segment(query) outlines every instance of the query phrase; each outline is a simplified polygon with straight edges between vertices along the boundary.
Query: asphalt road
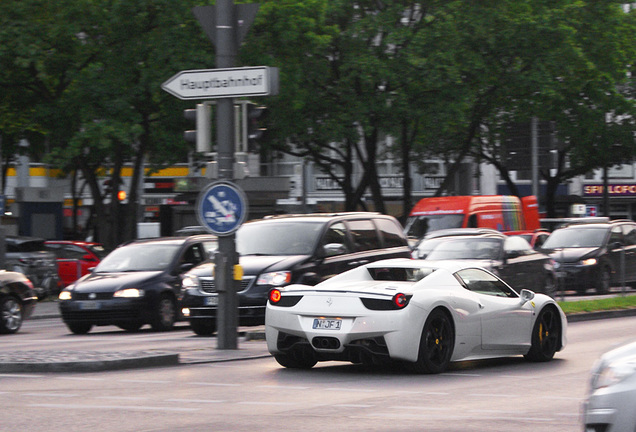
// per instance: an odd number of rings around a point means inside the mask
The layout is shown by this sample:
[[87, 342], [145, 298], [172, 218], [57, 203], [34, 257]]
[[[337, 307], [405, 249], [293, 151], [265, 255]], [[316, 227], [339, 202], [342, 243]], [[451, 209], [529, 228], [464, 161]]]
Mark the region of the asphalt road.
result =
[[393, 369], [370, 369], [346, 363], [327, 362], [305, 371], [283, 369], [272, 358], [172, 367], [86, 373], [34, 373], [0, 374], [0, 405], [3, 411], [0, 432], [19, 430], [61, 432], [110, 431], [114, 432], [161, 431], [304, 431], [462, 431], [537, 431], [573, 432], [581, 430], [579, 412], [585, 393], [590, 368], [603, 351], [636, 335], [636, 317], [577, 322], [569, 325], [569, 345], [550, 363], [528, 363], [521, 357], [454, 364], [448, 372], [440, 375], [416, 375]]

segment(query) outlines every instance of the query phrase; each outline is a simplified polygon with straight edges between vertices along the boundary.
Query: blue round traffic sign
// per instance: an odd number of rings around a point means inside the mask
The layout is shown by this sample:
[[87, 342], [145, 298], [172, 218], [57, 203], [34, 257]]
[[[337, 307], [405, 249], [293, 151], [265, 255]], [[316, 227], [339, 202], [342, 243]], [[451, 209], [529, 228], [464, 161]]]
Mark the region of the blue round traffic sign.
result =
[[247, 200], [242, 190], [236, 185], [230, 182], [224, 181], [220, 181], [212, 183], [202, 190], [199, 195], [196, 206], [197, 216], [201, 225], [214, 234], [221, 236], [229, 235], [236, 231], [245, 220], [247, 213]]

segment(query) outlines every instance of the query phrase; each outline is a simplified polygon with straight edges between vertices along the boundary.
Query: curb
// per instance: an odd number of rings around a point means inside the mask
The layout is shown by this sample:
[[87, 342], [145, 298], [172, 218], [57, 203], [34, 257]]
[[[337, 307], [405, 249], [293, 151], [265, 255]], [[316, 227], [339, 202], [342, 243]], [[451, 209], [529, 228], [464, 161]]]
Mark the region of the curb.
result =
[[[0, 372], [93, 372], [164, 366], [179, 365], [179, 354], [171, 353], [152, 353], [143, 352], [113, 353], [95, 352], [91, 353], [83, 352], [49, 352], [27, 353], [13, 353], [17, 356], [23, 356], [24, 360], [11, 360], [4, 362], [0, 362]], [[67, 357], [69, 358], [50, 361], [49, 355], [54, 355], [58, 357]]]
[[604, 311], [590, 312], [578, 313], [566, 315], [568, 322], [576, 322], [597, 320], [604, 319], [627, 317], [632, 316], [636, 316], [636, 307], [631, 309], [610, 310]]

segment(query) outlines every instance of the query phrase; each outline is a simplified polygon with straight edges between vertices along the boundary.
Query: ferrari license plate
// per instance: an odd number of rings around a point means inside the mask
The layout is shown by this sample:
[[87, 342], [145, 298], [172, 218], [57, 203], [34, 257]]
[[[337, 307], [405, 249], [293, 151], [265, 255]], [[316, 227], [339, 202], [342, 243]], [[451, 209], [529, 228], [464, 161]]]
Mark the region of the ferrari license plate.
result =
[[213, 297], [208, 297], [204, 298], [204, 305], [209, 306], [217, 306], [218, 304], [218, 297], [216, 296], [211, 296]]
[[326, 330], [341, 330], [342, 320], [340, 319], [328, 319], [316, 318], [313, 322], [313, 329]]

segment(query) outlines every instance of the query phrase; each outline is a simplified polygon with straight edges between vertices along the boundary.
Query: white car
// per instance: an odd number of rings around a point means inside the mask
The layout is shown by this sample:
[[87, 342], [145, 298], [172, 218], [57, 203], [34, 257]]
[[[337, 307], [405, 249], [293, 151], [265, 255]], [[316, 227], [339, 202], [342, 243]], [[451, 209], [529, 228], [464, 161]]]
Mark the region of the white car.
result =
[[636, 431], [636, 342], [631, 342], [611, 350], [606, 353], [597, 361], [592, 370], [589, 392], [583, 406], [583, 422], [585, 431], [598, 432]]
[[482, 268], [472, 267], [457, 261], [428, 261], [405, 259], [394, 259], [368, 264], [333, 277], [315, 286], [293, 285], [271, 291], [266, 311], [266, 337], [269, 351], [282, 366], [292, 368], [311, 368], [319, 361], [337, 360], [371, 364], [396, 361], [407, 364], [415, 371], [421, 373], [441, 373], [454, 361], [521, 355], [532, 361], [548, 361], [566, 345], [567, 319], [557, 303], [548, 296], [523, 289], [518, 293], [495, 275]]

